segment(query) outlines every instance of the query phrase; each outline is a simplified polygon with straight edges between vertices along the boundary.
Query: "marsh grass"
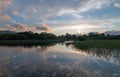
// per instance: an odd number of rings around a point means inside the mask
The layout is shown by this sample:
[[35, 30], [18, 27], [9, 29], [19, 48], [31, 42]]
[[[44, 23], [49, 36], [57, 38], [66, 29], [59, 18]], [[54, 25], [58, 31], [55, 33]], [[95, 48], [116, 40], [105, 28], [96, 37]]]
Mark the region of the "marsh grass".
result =
[[[85, 41], [80, 41], [74, 42], [74, 47], [80, 48], [81, 49], [96, 48], [100, 48], [115, 49], [120, 49], [120, 40], [87, 40]], [[31, 46], [46, 45], [53, 45], [57, 43], [60, 43], [66, 40], [1, 40], [0, 43], [1, 46]]]
[[97, 48], [101, 48], [112, 49], [120, 49], [120, 40], [85, 40], [87, 41], [83, 41], [75, 42], [74, 45], [75, 47], [83, 49], [93, 48], [93, 47]]

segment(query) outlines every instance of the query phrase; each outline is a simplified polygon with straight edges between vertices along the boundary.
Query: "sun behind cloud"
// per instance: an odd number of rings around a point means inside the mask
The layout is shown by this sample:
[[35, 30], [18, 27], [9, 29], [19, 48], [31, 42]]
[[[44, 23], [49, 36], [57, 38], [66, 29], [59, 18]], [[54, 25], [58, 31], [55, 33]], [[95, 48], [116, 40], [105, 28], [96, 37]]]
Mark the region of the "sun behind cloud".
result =
[[[84, 33], [90, 31], [96, 31], [100, 32], [103, 30], [120, 30], [120, 25], [119, 27], [120, 21], [120, 9], [119, 4], [120, 6], [120, 1], [116, 0], [68, 0], [61, 0], [63, 1], [57, 0], [52, 0], [54, 1], [48, 0], [0, 0], [0, 28], [3, 29], [1, 28], [5, 29], [6, 26], [4, 25], [8, 24], [13, 25], [13, 26], [19, 23], [20, 24], [26, 25], [31, 28], [35, 27], [34, 28], [34, 30], [30, 29], [31, 30], [36, 32], [38, 29], [42, 31], [47, 31], [55, 33], [59, 33], [59, 32], [63, 34], [67, 32], [69, 33], [74, 32], [77, 30], [79, 30]], [[26, 29], [27, 28], [23, 29], [26, 30]], [[21, 28], [20, 30], [22, 31]], [[62, 29], [62, 33], [61, 31]], [[39, 25], [41, 26], [38, 26]]]

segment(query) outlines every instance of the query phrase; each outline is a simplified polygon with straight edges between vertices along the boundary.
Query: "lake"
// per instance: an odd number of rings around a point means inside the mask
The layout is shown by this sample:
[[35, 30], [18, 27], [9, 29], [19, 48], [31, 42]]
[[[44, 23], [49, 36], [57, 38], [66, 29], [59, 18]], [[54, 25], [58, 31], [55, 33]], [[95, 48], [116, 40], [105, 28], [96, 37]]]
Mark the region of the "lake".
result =
[[75, 48], [72, 44], [68, 45], [64, 44], [54, 44], [56, 45], [42, 46], [30, 46], [32, 47], [26, 46], [0, 46], [0, 77], [120, 77], [120, 50], [112, 49], [104, 49], [92, 48], [84, 50]]

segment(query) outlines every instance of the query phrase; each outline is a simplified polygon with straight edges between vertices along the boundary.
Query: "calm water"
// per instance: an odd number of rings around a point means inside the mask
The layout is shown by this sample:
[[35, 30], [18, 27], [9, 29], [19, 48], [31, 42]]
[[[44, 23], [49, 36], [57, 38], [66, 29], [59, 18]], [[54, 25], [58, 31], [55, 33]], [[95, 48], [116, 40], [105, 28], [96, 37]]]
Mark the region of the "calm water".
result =
[[34, 47], [36, 46], [30, 47], [14, 47], [0, 46], [0, 77], [120, 77], [120, 50], [113, 50], [101, 49], [93, 48], [86, 50], [75, 49], [74, 46], [70, 45], [69, 46], [57, 44], [58, 45], [50, 46], [40, 46]]

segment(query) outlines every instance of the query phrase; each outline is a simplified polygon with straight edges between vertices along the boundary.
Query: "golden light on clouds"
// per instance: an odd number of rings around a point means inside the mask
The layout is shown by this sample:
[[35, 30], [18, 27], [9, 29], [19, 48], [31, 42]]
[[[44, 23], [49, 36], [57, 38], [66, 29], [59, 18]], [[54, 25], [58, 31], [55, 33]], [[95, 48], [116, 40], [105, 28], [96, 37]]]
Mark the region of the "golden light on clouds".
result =
[[4, 13], [3, 12], [8, 6], [9, 5], [11, 4], [11, 0], [0, 0], [0, 14]]
[[8, 0], [3, 3], [7, 5], [11, 4], [11, 2], [12, 1]]
[[2, 15], [4, 16], [0, 16], [0, 19], [3, 20], [9, 20], [10, 18], [10, 16], [8, 15]]
[[18, 15], [18, 11], [13, 11], [12, 14], [14, 15]]
[[59, 27], [54, 30], [70, 30], [74, 29], [78, 30], [79, 28], [79, 30], [86, 29], [97, 28], [102, 26], [89, 25], [87, 24], [80, 24], [82, 25], [77, 24], [75, 25], [68, 26], [60, 27]]
[[[42, 31], [49, 32], [55, 32], [59, 34], [60, 32], [63, 33], [69, 32], [71, 33], [76, 31], [79, 32], [83, 31], [86, 32], [86, 30], [89, 31], [100, 31], [104, 29], [105, 30], [119, 30], [120, 16], [120, 10], [119, 12], [120, 6], [120, 2], [116, 0], [75, 0], [61, 0], [63, 1], [57, 0], [0, 0], [0, 28], [6, 29], [6, 26], [4, 25], [9, 24], [11, 25], [7, 27], [10, 30], [22, 31], [29, 30], [35, 32], [44, 32]], [[19, 25], [19, 26], [16, 25], [20, 24]]]

